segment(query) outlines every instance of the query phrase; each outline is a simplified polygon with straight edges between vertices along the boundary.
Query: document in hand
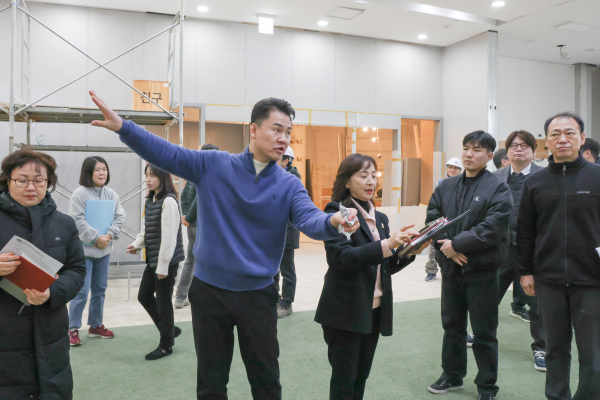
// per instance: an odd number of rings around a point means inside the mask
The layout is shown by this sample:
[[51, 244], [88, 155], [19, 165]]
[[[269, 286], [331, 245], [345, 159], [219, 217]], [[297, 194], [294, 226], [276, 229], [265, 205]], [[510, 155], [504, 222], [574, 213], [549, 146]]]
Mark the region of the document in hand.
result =
[[[93, 228], [97, 230], [100, 235], [106, 235], [110, 226], [114, 223], [115, 201], [113, 200], [86, 200], [86, 207], [85, 218], [87, 223]], [[84, 244], [88, 246], [93, 244]]]
[[49, 288], [52, 283], [58, 279], [57, 273], [64, 265], [43, 252], [29, 242], [17, 236], [13, 236], [0, 253], [13, 253], [19, 256], [20, 264], [13, 273], [5, 276], [0, 282], [0, 287], [13, 296], [25, 304], [30, 305], [23, 290], [28, 289], [33, 289], [42, 292]]
[[470, 212], [468, 210], [450, 221], [443, 217], [431, 222], [419, 232], [419, 235], [414, 236], [411, 241], [400, 250], [399, 255], [400, 260], [414, 249], [417, 249], [430, 240], [436, 240], [452, 228], [465, 216]]

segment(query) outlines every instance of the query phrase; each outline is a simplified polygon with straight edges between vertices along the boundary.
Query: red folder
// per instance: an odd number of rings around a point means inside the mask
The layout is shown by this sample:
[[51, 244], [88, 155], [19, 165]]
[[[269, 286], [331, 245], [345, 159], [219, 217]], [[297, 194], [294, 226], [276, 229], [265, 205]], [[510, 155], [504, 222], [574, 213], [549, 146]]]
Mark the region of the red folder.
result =
[[52, 283], [58, 279], [57, 275], [53, 276], [38, 267], [23, 256], [19, 257], [20, 264], [13, 273], [12, 273], [3, 277], [8, 280], [23, 290], [28, 289], [34, 289], [40, 292], [44, 292], [49, 288]]

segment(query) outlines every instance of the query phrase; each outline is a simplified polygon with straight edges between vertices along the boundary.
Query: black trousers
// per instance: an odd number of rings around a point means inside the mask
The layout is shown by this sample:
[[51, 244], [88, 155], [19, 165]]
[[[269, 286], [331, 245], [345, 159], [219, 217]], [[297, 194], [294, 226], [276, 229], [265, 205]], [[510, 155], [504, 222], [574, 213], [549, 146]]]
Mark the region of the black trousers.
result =
[[517, 259], [516, 246], [509, 246], [508, 255], [504, 263], [498, 270], [498, 275], [499, 297], [498, 303], [500, 304], [511, 283], [513, 284], [513, 298], [512, 309], [522, 308], [525, 304], [529, 305], [530, 327], [530, 331], [533, 341], [531, 347], [533, 351], [537, 350], [546, 351], [546, 345], [545, 341], [546, 333], [541, 314], [539, 309], [537, 297], [531, 297], [526, 295], [520, 283], [520, 277], [515, 268], [517, 264]]
[[278, 361], [279, 351], [277, 336], [277, 314], [276, 307], [279, 296], [273, 284], [261, 290], [237, 292], [230, 291], [207, 284], [194, 276], [189, 293], [189, 298], [191, 305], [195, 345], [198, 362], [197, 383], [197, 399], [227, 399], [227, 388], [234, 347], [234, 327], [237, 327], [239, 346], [242, 359], [245, 365], [253, 399], [268, 400], [281, 400], [280, 374]]
[[531, 306], [529, 296], [526, 295], [520, 284], [520, 277], [516, 270], [517, 260], [516, 246], [511, 245], [508, 250], [508, 254], [505, 261], [498, 269], [499, 301], [500, 302], [506, 293], [511, 284], [513, 284], [513, 301], [511, 305], [513, 311], [524, 308], [527, 305]]
[[[545, 358], [547, 369], [545, 392], [548, 400], [600, 400], [600, 288], [576, 286], [567, 287], [536, 281], [535, 288], [544, 321], [547, 328], [547, 352]], [[571, 398], [570, 383], [572, 327], [575, 331], [575, 338], [579, 356], [579, 383], [575, 395]]]
[[280, 274], [283, 279], [283, 282], [281, 286], [281, 294], [279, 304], [283, 307], [288, 307], [294, 302], [296, 287], [296, 276], [294, 260], [294, 249], [285, 249], [283, 255], [280, 265], [280, 269], [274, 278], [275, 285], [279, 294], [280, 291]]
[[160, 333], [160, 342], [159, 344], [162, 349], [170, 349], [174, 344], [174, 315], [172, 302], [173, 290], [177, 274], [178, 264], [171, 264], [169, 268], [167, 277], [163, 279], [158, 279], [155, 268], [150, 268], [149, 264], [144, 271], [138, 294], [138, 300], [148, 313], [158, 329]]
[[456, 382], [462, 382], [467, 372], [467, 317], [469, 316], [475, 338], [472, 348], [479, 370], [475, 380], [479, 394], [496, 395], [498, 388], [496, 384], [498, 369], [498, 344], [496, 336], [498, 323], [498, 306], [497, 299], [498, 287], [496, 271], [484, 271], [461, 273], [460, 268], [455, 268], [454, 273], [444, 275], [442, 282], [441, 313], [444, 332], [442, 355], [443, 378]]
[[363, 334], [337, 329], [322, 325], [325, 342], [328, 346], [328, 358], [333, 371], [330, 382], [330, 400], [363, 400], [365, 387], [371, 368], [380, 333], [380, 323], [381, 307], [373, 310], [373, 328], [371, 333]]

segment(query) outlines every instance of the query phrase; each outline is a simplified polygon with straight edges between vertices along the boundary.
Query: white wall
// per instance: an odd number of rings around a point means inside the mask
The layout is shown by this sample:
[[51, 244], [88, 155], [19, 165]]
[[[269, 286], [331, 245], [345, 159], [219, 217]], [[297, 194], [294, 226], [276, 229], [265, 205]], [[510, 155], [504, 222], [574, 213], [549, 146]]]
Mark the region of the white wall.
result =
[[443, 146], [447, 159], [457, 157], [461, 158], [462, 140], [466, 134], [476, 130], [488, 130], [487, 104], [487, 74], [488, 70], [487, 51], [487, 33], [483, 33], [474, 37], [444, 48], [443, 54]]
[[[262, 98], [270, 96], [286, 98], [297, 108], [369, 112], [437, 117], [442, 116], [442, 48], [279, 28], [273, 36], [257, 34], [257, 26], [188, 18], [185, 23], [184, 56], [184, 101], [236, 105], [252, 105]], [[33, 15], [99, 62], [108, 60], [168, 26], [173, 18], [168, 16], [33, 3], [29, 7]], [[37, 99], [93, 68], [97, 65], [34, 22], [32, 26], [32, 99]], [[80, 107], [94, 107], [86, 91], [93, 89], [113, 108], [130, 109], [132, 105], [132, 90], [101, 69], [43, 101], [41, 105]], [[134, 79], [151, 80], [167, 80], [168, 35], [164, 34], [110, 64], [109, 68], [131, 84]], [[89, 125], [67, 124], [37, 124], [34, 135], [43, 135], [48, 145], [74, 145], [123, 146], [115, 134]], [[138, 156], [103, 153], [115, 173], [110, 186], [121, 195], [140, 180], [140, 162]], [[83, 158], [93, 154], [53, 152], [59, 165], [58, 173], [61, 184], [73, 191], [76, 187]], [[10, 40], [0, 41], [0, 102], [9, 102]], [[140, 200], [135, 199], [127, 204], [128, 225], [139, 229]], [[0, 123], [0, 160], [8, 154], [8, 123]], [[0, 16], [0, 37], [10, 38], [10, 12], [2, 12]], [[15, 138], [16, 143], [25, 143], [25, 124], [18, 123]], [[67, 202], [56, 193], [60, 211], [67, 211]], [[211, 118], [210, 112], [218, 107], [208, 108], [207, 120], [219, 120], [218, 116]], [[17, 69], [21, 69], [19, 43]], [[124, 237], [119, 244], [128, 245], [129, 239]], [[21, 98], [20, 83], [15, 93]], [[369, 116], [361, 114], [363, 120]]]
[[543, 127], [545, 120], [554, 114], [563, 111], [575, 111], [575, 66], [505, 57], [499, 57], [498, 68], [499, 139], [504, 141], [511, 132], [518, 130], [526, 130], [533, 134], [538, 140], [545, 137]]
[[[286, 98], [297, 108], [304, 108], [370, 112], [440, 117], [442, 113], [442, 48], [330, 34], [288, 29], [276, 29], [274, 35], [259, 34], [256, 25], [195, 19], [187, 19], [185, 23], [184, 56], [184, 101], [237, 105], [253, 105], [256, 101], [269, 96]], [[113, 57], [169, 25], [173, 17], [159, 15], [32, 3], [31, 13], [100, 62]], [[36, 99], [96, 65], [34, 22], [32, 33], [32, 95]], [[99, 71], [44, 101], [44, 105], [75, 106], [92, 106], [85, 91], [93, 87], [113, 108], [131, 108], [132, 91], [105, 71]], [[168, 35], [164, 34], [111, 64], [110, 68], [130, 83], [133, 79], [166, 80], [167, 70]], [[0, 37], [10, 37], [10, 13], [0, 13]], [[0, 79], [0, 101], [8, 100], [8, 78]], [[6, 59], [0, 62], [0, 76], [7, 77], [9, 64]], [[9, 40], [0, 42], [0, 54], [9, 54]]]

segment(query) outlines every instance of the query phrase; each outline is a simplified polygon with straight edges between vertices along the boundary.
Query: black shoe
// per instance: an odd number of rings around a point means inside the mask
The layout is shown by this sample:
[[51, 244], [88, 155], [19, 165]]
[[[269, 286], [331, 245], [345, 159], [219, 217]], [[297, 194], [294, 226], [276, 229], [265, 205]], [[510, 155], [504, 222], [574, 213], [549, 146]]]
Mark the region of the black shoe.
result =
[[429, 386], [428, 389], [431, 393], [442, 394], [454, 390], [459, 390], [463, 388], [462, 382], [460, 383], [457, 382], [453, 383], [441, 377], [437, 382]]
[[178, 327], [175, 326], [174, 329], [174, 338], [176, 338], [180, 336], [182, 332], [182, 330]]
[[530, 322], [530, 318], [528, 310], [524, 308], [518, 308], [520, 309], [511, 310], [510, 315], [525, 322]]
[[495, 400], [496, 397], [491, 395], [479, 394], [478, 399], [479, 400]]
[[150, 361], [155, 360], [157, 360], [163, 358], [172, 354], [173, 352], [172, 348], [168, 349], [162, 349], [159, 345], [159, 347], [150, 353], [145, 356], [145, 359]]

